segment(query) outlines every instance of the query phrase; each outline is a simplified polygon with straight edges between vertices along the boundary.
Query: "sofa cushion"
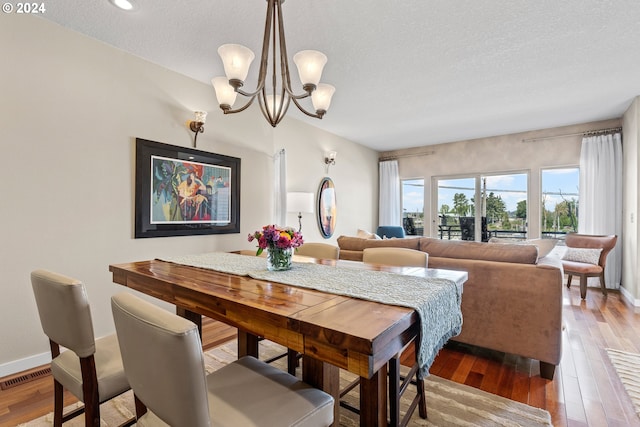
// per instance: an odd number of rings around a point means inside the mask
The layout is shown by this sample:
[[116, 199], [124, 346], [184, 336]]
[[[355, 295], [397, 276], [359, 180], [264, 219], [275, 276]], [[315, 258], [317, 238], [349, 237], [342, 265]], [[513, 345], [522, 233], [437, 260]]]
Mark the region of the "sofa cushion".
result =
[[402, 247], [412, 249], [419, 249], [420, 239], [414, 238], [402, 238], [382, 239], [378, 240], [372, 239], [364, 239], [356, 237], [346, 236], [341, 236], [336, 240], [341, 251], [343, 250], [356, 251], [362, 251], [366, 248], [375, 247]]
[[425, 237], [420, 239], [420, 250], [427, 252], [432, 257], [439, 257], [503, 262], [527, 264], [536, 264], [538, 257], [538, 251], [537, 246], [530, 244], [492, 244], [468, 241], [463, 241], [443, 240]]
[[498, 243], [503, 244], [507, 243], [512, 244], [532, 244], [538, 247], [538, 258], [542, 258], [548, 255], [555, 247], [558, 241], [557, 239], [531, 239], [519, 241], [515, 241], [511, 239], [493, 237], [489, 239], [489, 243]]
[[600, 248], [578, 248], [568, 247], [561, 260], [571, 261], [589, 264], [598, 265], [600, 256], [602, 249]]

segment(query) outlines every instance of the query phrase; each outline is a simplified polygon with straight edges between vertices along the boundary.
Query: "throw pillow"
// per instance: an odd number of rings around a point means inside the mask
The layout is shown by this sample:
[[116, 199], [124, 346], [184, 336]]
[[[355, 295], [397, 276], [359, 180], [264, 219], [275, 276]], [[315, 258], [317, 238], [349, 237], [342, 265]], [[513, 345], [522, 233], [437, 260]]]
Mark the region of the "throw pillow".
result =
[[362, 238], [365, 239], [380, 239], [380, 237], [375, 234], [362, 229], [359, 229], [358, 228], [356, 237]]
[[542, 258], [548, 255], [555, 247], [558, 241], [557, 239], [546, 238], [544, 239], [541, 238], [537, 239], [533, 239], [527, 240], [528, 243], [536, 245], [538, 248], [538, 258]]
[[562, 258], [564, 260], [591, 264], [598, 265], [599, 258], [602, 250], [601, 248], [596, 249], [594, 248], [578, 248], [568, 247], [565, 253]]
[[558, 241], [557, 239], [532, 239], [520, 241], [515, 241], [511, 239], [493, 237], [489, 239], [489, 243], [499, 243], [522, 244], [532, 244], [538, 247], [538, 258], [542, 258], [548, 255], [555, 247]]

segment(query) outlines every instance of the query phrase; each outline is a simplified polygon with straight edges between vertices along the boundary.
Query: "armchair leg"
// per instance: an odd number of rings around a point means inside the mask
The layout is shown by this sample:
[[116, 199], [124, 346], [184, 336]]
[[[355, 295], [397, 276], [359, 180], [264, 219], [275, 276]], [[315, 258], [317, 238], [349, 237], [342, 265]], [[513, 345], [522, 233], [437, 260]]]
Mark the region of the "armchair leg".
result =
[[604, 270], [600, 276], [599, 275], [600, 283], [603, 295], [607, 296], [607, 291], [605, 283], [604, 274]]
[[580, 275], [580, 293], [581, 299], [586, 299], [587, 286], [587, 282], [588, 278], [586, 276], [582, 275], [581, 277]]
[[567, 288], [570, 288], [572, 279], [572, 276], [573, 278], [572, 274], [568, 274], [567, 284]]

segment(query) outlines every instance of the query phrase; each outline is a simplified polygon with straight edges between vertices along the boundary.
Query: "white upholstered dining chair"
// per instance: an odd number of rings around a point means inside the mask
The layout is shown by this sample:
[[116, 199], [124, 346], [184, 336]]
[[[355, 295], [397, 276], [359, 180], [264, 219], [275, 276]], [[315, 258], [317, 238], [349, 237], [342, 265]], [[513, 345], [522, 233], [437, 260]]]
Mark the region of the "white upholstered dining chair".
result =
[[326, 393], [310, 386], [287, 373], [249, 356], [245, 356], [209, 374], [205, 373], [204, 360], [199, 333], [195, 324], [128, 293], [123, 292], [112, 296], [112, 308], [118, 339], [120, 343], [125, 371], [135, 395], [139, 427], [163, 426], [181, 427], [240, 426], [327, 426], [333, 423], [333, 398]]
[[[389, 425], [406, 425], [414, 411], [418, 405], [420, 418], [427, 419], [427, 413], [426, 400], [424, 388], [424, 381], [417, 376], [419, 366], [417, 362], [418, 348], [415, 339], [399, 353], [390, 359], [388, 366], [389, 376], [389, 409], [391, 421]], [[407, 267], [418, 267], [427, 268], [428, 262], [428, 253], [408, 248], [394, 247], [383, 247], [381, 248], [364, 248], [363, 253], [363, 262], [368, 263]], [[402, 353], [409, 345], [415, 345], [416, 360], [407, 375], [403, 378], [400, 374], [400, 360]], [[399, 402], [402, 395], [413, 380], [416, 385], [416, 395], [405, 414], [400, 421]]]
[[421, 267], [426, 268], [428, 264], [428, 254], [425, 252], [407, 248], [397, 247], [381, 247], [379, 248], [365, 248], [363, 251], [363, 262], [373, 264], [380, 264], [396, 266], [417, 267]]
[[328, 259], [335, 260], [339, 259], [339, 246], [333, 245], [326, 243], [318, 243], [308, 242], [310, 243], [305, 243], [296, 249], [295, 254], [305, 256], [311, 257], [319, 259]]
[[[118, 344], [115, 334], [95, 340], [90, 308], [85, 289], [81, 281], [45, 270], [36, 270], [31, 273], [32, 286], [43, 331], [49, 338], [52, 357], [51, 370], [54, 381], [54, 426], [58, 427], [68, 420], [85, 412], [85, 426], [100, 426], [100, 404], [129, 390], [129, 385], [125, 375]], [[63, 392], [65, 388], [83, 403], [84, 407], [63, 415]], [[123, 425], [132, 425], [136, 419], [132, 419]], [[61, 346], [69, 350], [60, 352]]]

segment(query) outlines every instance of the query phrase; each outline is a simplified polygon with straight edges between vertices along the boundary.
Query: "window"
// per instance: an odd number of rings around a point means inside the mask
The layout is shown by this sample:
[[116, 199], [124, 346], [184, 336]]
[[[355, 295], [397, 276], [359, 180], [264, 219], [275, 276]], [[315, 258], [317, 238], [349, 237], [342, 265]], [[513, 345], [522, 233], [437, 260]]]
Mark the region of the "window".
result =
[[528, 177], [526, 173], [497, 175], [478, 175], [465, 177], [447, 178], [438, 179], [436, 184], [437, 198], [437, 216], [439, 220], [437, 226], [437, 237], [444, 239], [479, 240], [486, 241], [492, 236], [505, 238], [522, 239], [527, 237], [527, 199]]
[[541, 233], [543, 238], [555, 238], [564, 239], [567, 232], [577, 232], [578, 228], [579, 190], [579, 168], [561, 168], [545, 169], [541, 171], [541, 187], [542, 191], [541, 200]]
[[[470, 177], [468, 178], [462, 178], [440, 179], [437, 182], [437, 198], [438, 238], [445, 239], [451, 240], [453, 239], [474, 240], [474, 233], [460, 223], [474, 223], [475, 209], [473, 202], [475, 195], [475, 178]], [[465, 236], [462, 236], [462, 229], [465, 228]]]
[[495, 175], [482, 177], [482, 190], [485, 195], [484, 214], [486, 218], [488, 234], [493, 237], [497, 237], [517, 239], [523, 239], [527, 237], [527, 196], [528, 174], [521, 173], [517, 174]]
[[408, 180], [402, 180], [402, 209], [403, 227], [407, 235], [424, 235], [424, 179], [410, 179]]

